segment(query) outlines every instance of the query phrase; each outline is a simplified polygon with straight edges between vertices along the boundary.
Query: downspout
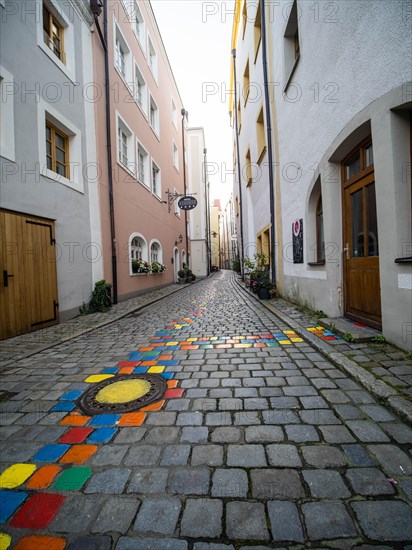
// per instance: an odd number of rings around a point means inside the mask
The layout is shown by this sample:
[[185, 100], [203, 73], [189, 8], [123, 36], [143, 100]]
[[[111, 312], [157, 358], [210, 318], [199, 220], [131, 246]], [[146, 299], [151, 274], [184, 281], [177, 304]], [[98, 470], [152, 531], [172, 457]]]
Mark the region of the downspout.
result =
[[270, 233], [270, 247], [271, 275], [271, 282], [274, 288], [276, 288], [276, 269], [275, 232], [275, 200], [274, 189], [273, 166], [272, 136], [270, 102], [268, 83], [267, 53], [266, 32], [265, 0], [260, 0], [261, 17], [262, 45], [262, 55], [265, 98], [266, 124], [267, 134], [267, 143], [269, 170], [270, 213], [271, 226]]
[[243, 265], [244, 251], [243, 244], [244, 240], [243, 233], [243, 213], [242, 190], [242, 184], [240, 162], [239, 134], [238, 127], [237, 97], [237, 89], [236, 66], [236, 49], [233, 49], [232, 52], [234, 72], [234, 101], [235, 123], [236, 148], [237, 154], [238, 181], [239, 183], [239, 204], [240, 226], [240, 267], [243, 279], [244, 269]]
[[104, 36], [102, 33], [99, 23], [98, 14], [94, 11], [94, 19], [104, 51], [105, 63], [105, 96], [106, 131], [107, 149], [108, 187], [109, 191], [110, 236], [111, 240], [112, 275], [113, 303], [117, 305], [118, 301], [117, 268], [117, 259], [115, 233], [115, 220], [114, 207], [113, 184], [112, 162], [111, 141], [110, 105], [110, 92], [109, 69], [108, 33], [108, 22], [107, 9], [108, 1], [104, 2]]
[[206, 158], [207, 150], [205, 147], [203, 151], [204, 157], [204, 163], [203, 161], [204, 168], [203, 173], [205, 189], [206, 216], [206, 237], [207, 259], [207, 275], [209, 275], [211, 270], [210, 265], [211, 267], [210, 248], [210, 222], [209, 199], [209, 186], [207, 180], [207, 171]]
[[[186, 182], [186, 174], [185, 151], [184, 127], [184, 119], [187, 114], [184, 108], [181, 110], [182, 118], [182, 135], [183, 157], [183, 168], [184, 190], [184, 197], [187, 193]], [[189, 262], [190, 254], [189, 256], [188, 242], [187, 219], [187, 210], [184, 210], [185, 230], [185, 235], [186, 257], [186, 263], [188, 267], [190, 267]]]

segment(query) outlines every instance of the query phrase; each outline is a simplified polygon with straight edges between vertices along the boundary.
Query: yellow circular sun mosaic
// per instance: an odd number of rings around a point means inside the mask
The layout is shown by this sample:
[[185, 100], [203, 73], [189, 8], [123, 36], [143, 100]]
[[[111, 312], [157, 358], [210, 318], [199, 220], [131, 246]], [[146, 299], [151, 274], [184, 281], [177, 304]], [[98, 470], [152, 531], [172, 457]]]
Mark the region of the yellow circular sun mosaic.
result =
[[141, 398], [150, 391], [151, 385], [148, 380], [140, 379], [133, 379], [129, 380], [124, 380], [115, 382], [107, 385], [98, 391], [94, 399], [99, 403], [113, 404], [118, 403], [126, 403]]

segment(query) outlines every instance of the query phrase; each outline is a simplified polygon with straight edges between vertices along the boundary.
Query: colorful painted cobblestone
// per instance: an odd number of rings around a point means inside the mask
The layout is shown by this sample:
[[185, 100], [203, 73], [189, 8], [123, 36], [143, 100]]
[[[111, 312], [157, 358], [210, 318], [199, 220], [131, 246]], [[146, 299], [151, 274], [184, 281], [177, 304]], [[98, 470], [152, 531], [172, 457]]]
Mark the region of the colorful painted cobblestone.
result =
[[[164, 330], [159, 331], [143, 345], [129, 353], [128, 357], [121, 361], [114, 367], [104, 367], [99, 374], [86, 374], [83, 383], [94, 384], [107, 380], [109, 384], [105, 393], [106, 397], [113, 402], [120, 402], [124, 399], [119, 394], [119, 385], [115, 386], [117, 375], [156, 374], [167, 381], [167, 389], [162, 399], [133, 412], [118, 414], [100, 414], [93, 416], [84, 415], [76, 403], [85, 390], [75, 389], [63, 394], [50, 412], [68, 412], [58, 425], [68, 427], [57, 443], [44, 445], [33, 457], [34, 464], [13, 464], [0, 475], [1, 523], [9, 521], [11, 526], [17, 528], [28, 528], [34, 531], [47, 527], [55, 516], [70, 492], [83, 490], [92, 474], [92, 469], [86, 465], [96, 453], [100, 445], [108, 444], [120, 429], [143, 426], [149, 415], [161, 411], [169, 400], [183, 398], [185, 390], [178, 387], [180, 381], [174, 378], [173, 367], [179, 367], [179, 360], [174, 358], [174, 353], [185, 350], [268, 348], [284, 346], [303, 341], [292, 329], [257, 335], [242, 334], [231, 336], [189, 337], [182, 339], [178, 334], [187, 327], [192, 327], [203, 315], [206, 303], [193, 303], [193, 309], [167, 324]], [[19, 544], [21, 548], [40, 548], [48, 543], [51, 548], [64, 548], [64, 538], [40, 537], [21, 539]], [[137, 385], [128, 387], [127, 381], [122, 388], [134, 395]], [[2, 546], [12, 544], [6, 534]], [[24, 487], [28, 492], [10, 490]], [[142, 385], [138, 391], [143, 394], [145, 390]], [[109, 381], [113, 378], [113, 386]], [[38, 491], [52, 491], [42, 493]]]
[[340, 339], [340, 336], [339, 336], [327, 329], [319, 325], [315, 326], [306, 327], [306, 330], [319, 338], [324, 341], [335, 341]]

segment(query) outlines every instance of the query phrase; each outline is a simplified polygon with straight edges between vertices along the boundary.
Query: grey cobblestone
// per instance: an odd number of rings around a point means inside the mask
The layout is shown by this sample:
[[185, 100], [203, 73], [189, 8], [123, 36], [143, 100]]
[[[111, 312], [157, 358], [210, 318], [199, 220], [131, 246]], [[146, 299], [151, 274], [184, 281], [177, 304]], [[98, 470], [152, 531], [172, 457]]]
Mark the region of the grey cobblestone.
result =
[[144, 499], [136, 518], [134, 525], [134, 529], [140, 533], [152, 532], [162, 534], [173, 534], [179, 517], [181, 506], [181, 501], [175, 497], [165, 499], [154, 499], [148, 498]]
[[163, 454], [161, 461], [161, 466], [180, 465], [186, 465], [188, 460], [191, 448], [190, 445], [170, 445], [165, 448]]
[[243, 469], [230, 468], [225, 469], [216, 469], [213, 475], [212, 482], [212, 491], [211, 493], [213, 497], [230, 498], [245, 498], [248, 493], [248, 479], [247, 474]]
[[216, 538], [220, 536], [222, 532], [222, 526], [223, 504], [220, 500], [214, 499], [187, 499], [180, 530], [182, 536], [197, 538], [203, 537], [208, 538]]
[[197, 427], [187, 426], [182, 429], [182, 433], [180, 439], [181, 442], [199, 443], [203, 442], [207, 442], [208, 436], [209, 431], [207, 427]]
[[263, 466], [267, 466], [266, 462], [265, 453], [263, 445], [256, 445], [249, 444], [245, 445], [228, 445], [227, 456], [227, 465], [230, 466], [250, 467]]
[[102, 507], [92, 527], [91, 531], [95, 533], [106, 533], [110, 531], [114, 531], [123, 534], [127, 532], [135, 516], [140, 503], [136, 498], [112, 496]]
[[210, 472], [207, 468], [188, 468], [184, 469], [176, 469], [171, 472], [169, 478], [169, 487], [171, 492], [179, 495], [186, 494], [207, 495], [209, 490]]
[[252, 470], [251, 474], [252, 484], [252, 496], [257, 499], [289, 499], [293, 500], [305, 497], [305, 493], [298, 473], [294, 470], [290, 469], [260, 469], [258, 470]]
[[230, 539], [253, 540], [269, 540], [269, 533], [266, 526], [266, 521], [264, 505], [259, 503], [237, 502], [228, 502], [226, 509], [226, 532]]
[[291, 501], [277, 501], [268, 502], [268, 511], [271, 527], [272, 534], [275, 541], [284, 541], [303, 542], [304, 538], [297, 507]]

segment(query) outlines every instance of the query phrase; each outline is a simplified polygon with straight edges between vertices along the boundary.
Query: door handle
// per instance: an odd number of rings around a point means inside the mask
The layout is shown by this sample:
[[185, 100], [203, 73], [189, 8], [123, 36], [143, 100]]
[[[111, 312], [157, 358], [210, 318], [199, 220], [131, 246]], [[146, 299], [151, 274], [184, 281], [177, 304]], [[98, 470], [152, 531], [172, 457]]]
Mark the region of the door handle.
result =
[[8, 287], [8, 278], [13, 277], [15, 276], [12, 274], [8, 274], [7, 270], [3, 270], [3, 281], [4, 287]]
[[343, 251], [346, 255], [346, 260], [349, 260], [349, 243], [346, 243], [346, 245], [343, 249]]

